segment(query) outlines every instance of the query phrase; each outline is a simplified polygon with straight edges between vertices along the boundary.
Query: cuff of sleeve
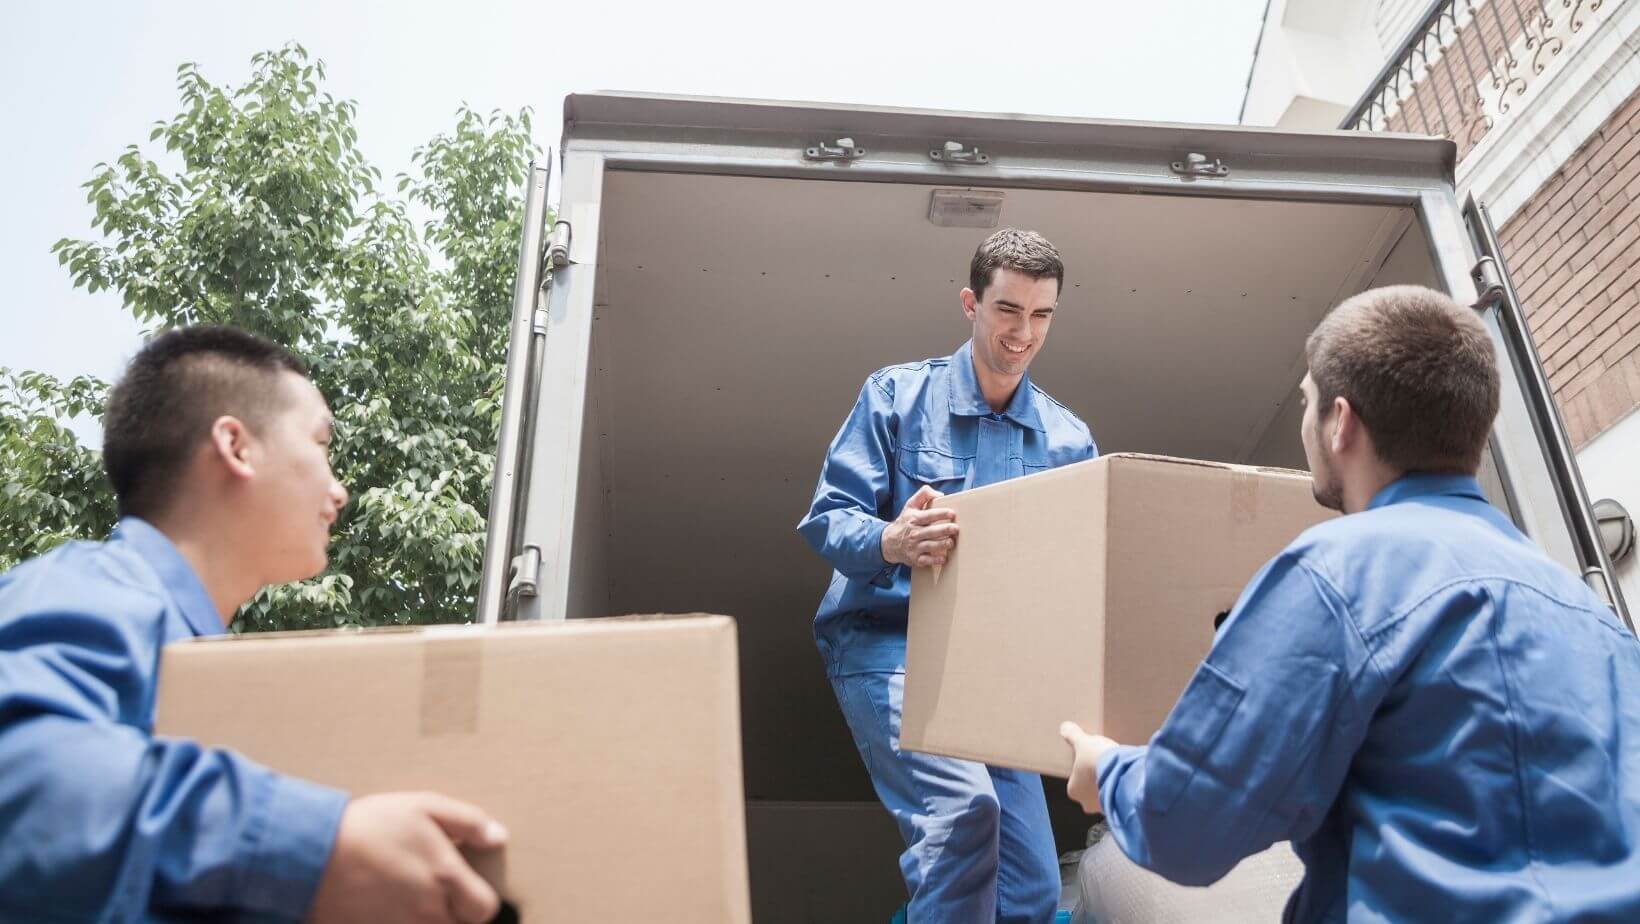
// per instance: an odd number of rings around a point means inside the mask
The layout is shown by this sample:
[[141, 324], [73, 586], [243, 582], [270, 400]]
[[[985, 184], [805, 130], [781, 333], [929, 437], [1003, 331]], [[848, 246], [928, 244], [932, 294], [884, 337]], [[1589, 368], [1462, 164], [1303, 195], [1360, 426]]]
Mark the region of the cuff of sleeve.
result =
[[882, 552], [882, 537], [888, 524], [882, 521], [877, 521], [870, 526], [867, 534], [869, 553], [869, 561], [879, 567], [869, 578], [869, 583], [879, 587], [892, 587], [895, 570], [900, 566], [885, 561]]
[[1133, 754], [1139, 751], [1140, 747], [1119, 745], [1108, 749], [1100, 755], [1095, 764], [1096, 777], [1102, 786], [1105, 784], [1115, 762], [1123, 754]]
[[1095, 767], [1099, 790], [1101, 808], [1109, 823], [1114, 827], [1117, 823], [1116, 816], [1120, 815], [1122, 807], [1118, 805], [1120, 772], [1121, 766], [1143, 760], [1146, 747], [1122, 745], [1108, 750], [1098, 758]]
[[268, 912], [297, 921], [306, 916], [331, 853], [343, 810], [348, 802], [347, 794], [331, 788], [270, 772], [261, 783], [255, 821], [247, 831], [246, 862], [241, 870], [239, 906], [251, 911]]

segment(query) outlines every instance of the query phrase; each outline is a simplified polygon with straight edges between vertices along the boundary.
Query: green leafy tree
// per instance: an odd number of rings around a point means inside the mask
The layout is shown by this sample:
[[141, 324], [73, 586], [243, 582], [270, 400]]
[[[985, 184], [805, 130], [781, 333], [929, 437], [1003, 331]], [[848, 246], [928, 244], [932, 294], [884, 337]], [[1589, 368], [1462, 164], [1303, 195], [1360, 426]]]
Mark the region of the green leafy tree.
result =
[[[86, 187], [101, 240], [61, 240], [53, 248], [79, 288], [118, 291], [127, 310], [149, 331], [193, 323], [230, 323], [271, 337], [307, 359], [337, 418], [333, 463], [353, 497], [336, 526], [329, 570], [311, 581], [266, 590], [240, 612], [237, 627], [248, 630], [464, 620], [474, 611], [496, 434], [526, 165], [534, 153], [528, 113], [482, 115], [463, 107], [454, 127], [414, 152], [412, 169], [389, 194], [356, 145], [355, 105], [323, 93], [324, 65], [295, 45], [255, 56], [249, 80], [237, 89], [212, 84], [191, 64], [177, 72], [183, 110], [155, 126], [149, 140], [165, 148], [155, 156], [133, 145], [112, 164], [100, 164]], [[86, 377], [63, 383], [37, 373], [7, 373], [0, 386], [0, 487], [8, 495], [0, 519], [0, 565], [35, 554], [67, 538], [105, 536], [114, 515], [96, 455], [75, 443], [65, 425], [76, 413], [99, 414], [106, 385]]]
[[103, 475], [98, 455], [83, 448], [66, 424], [74, 417], [83, 414], [100, 416], [107, 385], [88, 375], [62, 382], [42, 373], [0, 371], [0, 571], [72, 538], [106, 534], [115, 521], [114, 502]]

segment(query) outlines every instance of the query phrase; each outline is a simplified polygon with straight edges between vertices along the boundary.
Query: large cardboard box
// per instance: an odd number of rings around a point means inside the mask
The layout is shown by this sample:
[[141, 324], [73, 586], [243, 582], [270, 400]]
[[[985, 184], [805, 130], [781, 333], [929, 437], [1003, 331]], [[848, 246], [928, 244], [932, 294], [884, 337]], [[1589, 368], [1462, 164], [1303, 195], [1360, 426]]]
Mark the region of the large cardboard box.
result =
[[1066, 777], [1072, 754], [1056, 729], [1067, 718], [1125, 744], [1144, 744], [1163, 721], [1212, 643], [1217, 615], [1230, 609], [1256, 571], [1308, 527], [1333, 515], [1314, 501], [1308, 474], [1139, 455], [1114, 455], [941, 498], [938, 504], [956, 510], [961, 537], [942, 570], [916, 569], [912, 579], [901, 745], [909, 749]]
[[524, 923], [638, 920], [717, 923], [750, 921], [740, 739], [735, 625], [727, 616], [621, 618], [496, 626], [274, 634], [178, 643], [163, 650], [156, 732], [238, 750], [282, 771], [363, 794], [400, 790], [436, 790], [479, 805], [508, 826], [511, 840], [500, 857], [478, 857], [480, 871], [497, 883]]

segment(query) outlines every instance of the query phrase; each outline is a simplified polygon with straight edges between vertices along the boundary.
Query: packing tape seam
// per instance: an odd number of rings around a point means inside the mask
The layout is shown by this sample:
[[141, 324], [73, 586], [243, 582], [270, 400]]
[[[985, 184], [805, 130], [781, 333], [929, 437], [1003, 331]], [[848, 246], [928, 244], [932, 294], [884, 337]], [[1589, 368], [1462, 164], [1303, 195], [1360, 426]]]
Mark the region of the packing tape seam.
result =
[[467, 734], [476, 731], [483, 659], [483, 641], [478, 637], [464, 637], [427, 637], [422, 644], [422, 673], [420, 715], [420, 734], [425, 737], [453, 734]]
[[1259, 475], [1235, 470], [1232, 474], [1231, 493], [1231, 515], [1233, 525], [1244, 525], [1256, 520], [1260, 490]]

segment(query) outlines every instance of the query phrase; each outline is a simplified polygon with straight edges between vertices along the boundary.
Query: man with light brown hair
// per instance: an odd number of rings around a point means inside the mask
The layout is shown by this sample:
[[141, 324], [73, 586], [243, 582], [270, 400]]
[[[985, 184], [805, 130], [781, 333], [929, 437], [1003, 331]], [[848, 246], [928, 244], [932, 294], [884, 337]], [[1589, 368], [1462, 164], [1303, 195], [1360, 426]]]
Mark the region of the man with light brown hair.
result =
[[1341, 304], [1309, 337], [1301, 435], [1319, 502], [1347, 514], [1306, 531], [1253, 579], [1164, 725], [1146, 746], [1125, 747], [1066, 723], [1062, 730], [1077, 755], [1068, 791], [1090, 812], [1103, 810], [1117, 845], [1135, 863], [1182, 884], [1208, 884], [1276, 841], [1291, 840], [1307, 871], [1284, 916], [1285, 921], [1640, 921], [1640, 644], [1580, 579], [1552, 561], [1484, 498], [1475, 477], [1499, 403], [1500, 384], [1491, 339], [1474, 312], [1427, 288], [1404, 286], [1367, 291]]

